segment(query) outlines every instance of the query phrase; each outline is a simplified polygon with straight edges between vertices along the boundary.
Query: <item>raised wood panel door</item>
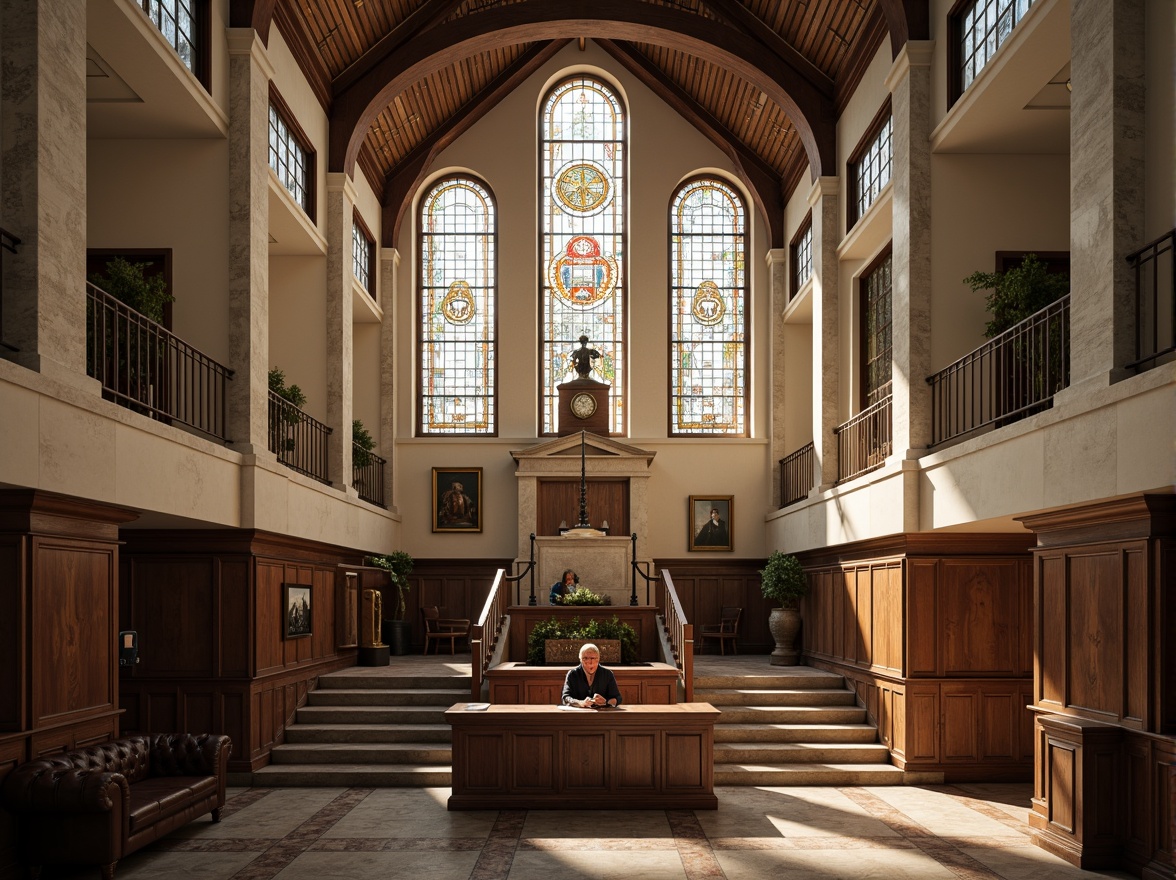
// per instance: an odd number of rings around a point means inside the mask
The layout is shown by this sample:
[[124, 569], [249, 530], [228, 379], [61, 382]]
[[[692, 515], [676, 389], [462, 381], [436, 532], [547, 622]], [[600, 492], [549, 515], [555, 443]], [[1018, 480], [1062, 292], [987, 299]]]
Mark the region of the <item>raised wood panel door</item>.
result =
[[1125, 639], [1123, 628], [1124, 595], [1120, 554], [1117, 549], [1111, 552], [1070, 554], [1068, 559], [1069, 581], [1067, 585], [1070, 613], [1068, 621], [1069, 685], [1069, 705], [1116, 719], [1120, 716], [1123, 698]]
[[116, 707], [115, 643], [116, 639], [116, 551], [114, 546], [33, 537], [31, 547], [33, 578], [31, 597], [32, 647], [31, 686], [34, 726], [71, 720], [99, 709]]
[[1030, 671], [1021, 669], [1021, 641], [1023, 637], [1020, 615], [1022, 606], [1019, 561], [959, 560], [945, 559], [940, 562], [940, 604], [942, 617], [940, 630], [943, 634], [943, 673], [950, 676], [1017, 675]]
[[163, 558], [145, 557], [130, 560], [129, 581], [124, 587], [129, 591], [130, 625], [139, 632], [140, 663], [128, 673], [134, 677], [155, 677], [178, 676], [209, 677], [215, 674], [215, 648], [217, 641], [216, 615], [218, 608], [215, 584], [215, 560], [207, 557]]
[[[580, 484], [578, 480], [545, 480], [538, 483], [536, 534], [543, 536], [559, 535], [560, 522], [565, 522], [568, 527], [575, 526], [579, 518], [580, 494]], [[588, 520], [595, 527], [600, 527], [605, 520], [609, 525], [609, 535], [629, 535], [629, 480], [617, 480], [588, 480], [586, 486], [586, 504]]]

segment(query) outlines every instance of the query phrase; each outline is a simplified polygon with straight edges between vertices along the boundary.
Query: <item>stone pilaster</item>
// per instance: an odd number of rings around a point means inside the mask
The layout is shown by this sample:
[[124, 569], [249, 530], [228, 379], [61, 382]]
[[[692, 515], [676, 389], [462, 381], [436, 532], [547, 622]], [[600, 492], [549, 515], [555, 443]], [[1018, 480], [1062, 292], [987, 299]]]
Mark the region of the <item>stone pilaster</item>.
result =
[[836, 483], [838, 471], [837, 443], [833, 430], [840, 422], [838, 402], [840, 382], [839, 323], [839, 265], [837, 246], [841, 239], [839, 216], [839, 199], [840, 179], [834, 175], [818, 178], [809, 194], [808, 200], [811, 210], [813, 271], [812, 312], [813, 441], [817, 472], [816, 482], [819, 489], [824, 490]]
[[228, 385], [228, 429], [233, 448], [251, 454], [268, 455], [268, 358], [269, 316], [268, 301], [269, 199], [268, 134], [269, 82], [275, 74], [264, 46], [254, 30], [245, 28], [228, 29], [229, 63], [229, 365], [235, 377]]
[[783, 315], [788, 305], [788, 250], [784, 248], [769, 249], [764, 258], [769, 288], [769, 309], [771, 317], [770, 360], [771, 401], [770, 432], [770, 458], [772, 469], [772, 496], [769, 500], [769, 507], [778, 505], [780, 480], [779, 461], [788, 453], [786, 431], [786, 399], [788, 395]]
[[51, 0], [0, 0], [0, 53], [4, 66], [4, 94], [0, 104], [0, 145], [3, 149], [0, 223], [21, 241], [17, 254], [3, 260], [3, 341], [19, 350], [0, 347], [0, 354], [30, 369], [97, 392], [98, 383], [86, 377], [86, 315], [85, 262], [87, 236], [86, 149], [86, 3]]
[[931, 246], [931, 165], [930, 161], [932, 41], [909, 41], [899, 53], [885, 82], [891, 93], [892, 121], [892, 371], [893, 389], [892, 410], [893, 454], [903, 459], [915, 457], [930, 444], [930, 390], [925, 378], [930, 374]]
[[[385, 505], [395, 511], [396, 491], [395, 441], [397, 425], [396, 409], [398, 399], [402, 399], [405, 392], [393, 393], [400, 387], [397, 383], [396, 356], [398, 352], [396, 341], [397, 324], [395, 314], [399, 291], [398, 278], [400, 259], [399, 251], [395, 248], [381, 248], [379, 254], [380, 281], [379, 286], [380, 305], [382, 314], [380, 332], [380, 395], [380, 433], [379, 454], [387, 460], [385, 479], [386, 492]], [[414, 393], [412, 383], [407, 382], [410, 401]]]
[[1071, 152], [1070, 156], [1071, 268], [1071, 387], [1088, 382], [1105, 385], [1123, 375], [1122, 367], [1135, 359], [1134, 277], [1124, 257], [1144, 243], [1144, 112], [1144, 0], [1073, 0], [1071, 7]]
[[352, 313], [354, 210], [356, 191], [352, 180], [345, 173], [329, 173], [327, 177], [327, 276], [326, 299], [327, 377], [327, 424], [333, 431], [328, 448], [328, 475], [333, 485], [350, 492], [353, 478], [352, 458], [353, 380], [354, 355]]

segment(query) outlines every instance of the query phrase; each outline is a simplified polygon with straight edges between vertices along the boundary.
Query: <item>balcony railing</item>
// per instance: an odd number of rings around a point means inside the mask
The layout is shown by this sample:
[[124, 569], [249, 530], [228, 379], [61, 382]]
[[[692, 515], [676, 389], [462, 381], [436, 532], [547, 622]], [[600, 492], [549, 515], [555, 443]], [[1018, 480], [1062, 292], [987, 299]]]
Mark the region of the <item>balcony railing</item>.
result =
[[813, 442], [809, 443], [780, 460], [780, 476], [781, 482], [780, 507], [782, 508], [806, 498], [815, 485], [815, 448]]
[[1176, 275], [1173, 264], [1174, 229], [1128, 256], [1127, 260], [1135, 272], [1135, 298], [1136, 360], [1127, 366], [1139, 372], [1152, 368], [1176, 351]]
[[1066, 295], [930, 377], [932, 414], [932, 446], [964, 436], [991, 425], [1003, 426], [1049, 408], [1054, 394], [1070, 384], [1069, 338], [1070, 330], [1070, 296]]
[[134, 411], [163, 422], [180, 425], [222, 441], [226, 440], [226, 384], [233, 372], [101, 289], [87, 282], [87, 374], [102, 384], [104, 397]]
[[331, 483], [327, 477], [327, 444], [331, 429], [270, 390], [268, 412], [269, 438], [269, 449], [276, 454], [279, 461], [291, 469], [324, 483]]
[[838, 444], [838, 482], [845, 481], [881, 466], [890, 454], [893, 446], [892, 413], [892, 396], [886, 396], [833, 430]]
[[11, 351], [17, 351], [17, 348], [7, 343], [4, 336], [3, 313], [3, 251], [6, 250], [16, 255], [16, 247], [20, 244], [21, 240], [6, 230], [0, 227], [0, 345]]
[[382, 507], [384, 506], [384, 466], [387, 460], [353, 442], [353, 476], [352, 483], [356, 488], [361, 499]]

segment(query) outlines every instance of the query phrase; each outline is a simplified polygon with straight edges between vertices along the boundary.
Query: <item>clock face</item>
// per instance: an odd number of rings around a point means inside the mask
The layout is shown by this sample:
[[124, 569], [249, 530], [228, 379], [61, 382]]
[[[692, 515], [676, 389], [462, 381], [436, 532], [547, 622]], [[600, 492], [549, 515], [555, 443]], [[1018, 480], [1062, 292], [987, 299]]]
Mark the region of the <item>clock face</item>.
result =
[[586, 419], [593, 415], [596, 410], [596, 403], [595, 399], [591, 394], [584, 392], [580, 392], [573, 396], [570, 403], [570, 408], [573, 415], [580, 419]]

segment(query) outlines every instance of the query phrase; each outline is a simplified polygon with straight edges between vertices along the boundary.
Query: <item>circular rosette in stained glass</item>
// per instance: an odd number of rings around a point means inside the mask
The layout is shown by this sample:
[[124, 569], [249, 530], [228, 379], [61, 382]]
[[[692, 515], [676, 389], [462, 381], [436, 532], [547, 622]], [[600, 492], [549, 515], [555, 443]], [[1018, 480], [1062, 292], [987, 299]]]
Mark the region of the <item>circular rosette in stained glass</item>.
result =
[[694, 317], [699, 323], [710, 326], [720, 323], [725, 315], [726, 308], [723, 302], [718, 286], [713, 281], [705, 281], [700, 284], [692, 301], [691, 310]]
[[552, 193], [555, 200], [565, 211], [583, 215], [591, 215], [599, 212], [607, 206], [612, 196], [612, 185], [606, 170], [597, 163], [585, 160], [578, 160], [562, 167], [554, 176], [552, 184]]
[[605, 300], [612, 295], [616, 283], [617, 267], [615, 259], [602, 254], [599, 242], [590, 236], [576, 236], [569, 240], [564, 252], [553, 260], [548, 269], [549, 282], [554, 293], [572, 307], [578, 309], [588, 309]]
[[441, 311], [447, 321], [452, 324], [459, 325], [467, 324], [475, 317], [475, 303], [473, 295], [467, 282], [463, 281], [455, 281], [450, 286], [441, 304]]

